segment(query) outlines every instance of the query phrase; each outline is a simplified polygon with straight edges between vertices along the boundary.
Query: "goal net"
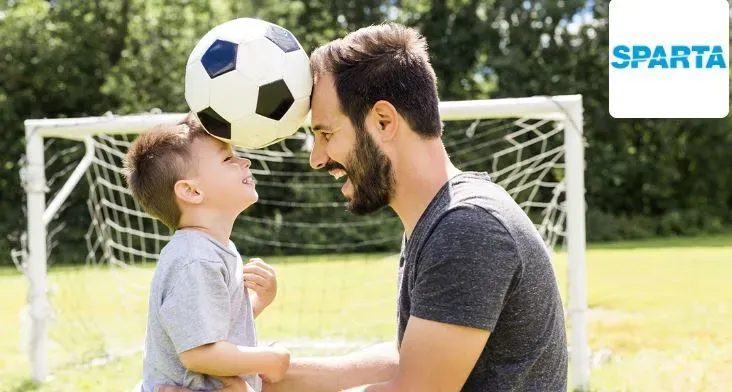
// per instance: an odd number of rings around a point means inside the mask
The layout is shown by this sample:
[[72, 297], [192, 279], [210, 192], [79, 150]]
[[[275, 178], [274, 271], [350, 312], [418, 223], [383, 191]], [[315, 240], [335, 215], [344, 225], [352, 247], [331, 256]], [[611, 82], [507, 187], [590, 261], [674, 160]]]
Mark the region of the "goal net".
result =
[[[27, 150], [23, 175], [27, 194], [28, 231], [13, 256], [19, 269], [30, 277], [29, 304], [23, 315], [23, 344], [30, 350], [34, 377], [40, 378], [56, 368], [89, 364], [128, 354], [140, 355], [145, 330], [148, 287], [159, 252], [171, 235], [166, 227], [145, 213], [127, 191], [122, 166], [123, 155], [136, 135], [154, 125], [178, 121], [184, 115], [160, 113], [71, 119], [27, 120]], [[260, 201], [240, 216], [231, 235], [244, 259], [259, 256], [276, 267], [280, 286], [276, 301], [256, 320], [261, 342], [276, 341], [300, 354], [341, 353], [395, 337], [396, 277], [402, 230], [401, 223], [389, 208], [363, 218], [348, 214], [338, 183], [327, 172], [310, 170], [308, 160], [313, 137], [306, 124], [294, 136], [262, 150], [237, 150], [251, 160]], [[559, 281], [571, 285], [565, 302], [574, 336], [570, 343], [586, 353], [584, 325], [584, 219], [581, 96], [560, 96], [441, 103], [440, 110], [446, 128], [443, 140], [454, 165], [463, 170], [485, 171], [511, 194], [530, 217], [550, 248], [569, 254], [569, 276], [560, 276]]]

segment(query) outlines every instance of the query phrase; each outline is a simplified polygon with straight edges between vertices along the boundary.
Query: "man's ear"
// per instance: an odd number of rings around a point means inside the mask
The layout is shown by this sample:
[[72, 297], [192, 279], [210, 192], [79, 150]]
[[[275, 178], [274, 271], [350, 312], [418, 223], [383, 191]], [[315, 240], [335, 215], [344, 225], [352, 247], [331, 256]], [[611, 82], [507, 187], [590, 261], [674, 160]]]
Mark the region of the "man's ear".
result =
[[178, 180], [174, 186], [174, 191], [177, 199], [185, 203], [192, 204], [200, 204], [203, 200], [203, 194], [202, 190], [198, 187], [195, 181], [189, 180]]
[[396, 134], [400, 119], [398, 112], [394, 106], [389, 102], [381, 99], [374, 104], [371, 111], [372, 117], [372, 121], [377, 124], [378, 135], [382, 142], [386, 142], [394, 138]]

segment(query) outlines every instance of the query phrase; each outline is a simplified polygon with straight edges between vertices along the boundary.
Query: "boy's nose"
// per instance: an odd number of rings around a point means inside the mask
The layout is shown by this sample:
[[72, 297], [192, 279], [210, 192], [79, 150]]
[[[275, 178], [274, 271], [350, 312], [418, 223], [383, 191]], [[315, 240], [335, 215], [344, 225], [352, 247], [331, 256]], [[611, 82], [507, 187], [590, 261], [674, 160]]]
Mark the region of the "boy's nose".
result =
[[244, 168], [248, 168], [251, 166], [251, 162], [249, 159], [245, 158], [240, 158], [240, 163]]

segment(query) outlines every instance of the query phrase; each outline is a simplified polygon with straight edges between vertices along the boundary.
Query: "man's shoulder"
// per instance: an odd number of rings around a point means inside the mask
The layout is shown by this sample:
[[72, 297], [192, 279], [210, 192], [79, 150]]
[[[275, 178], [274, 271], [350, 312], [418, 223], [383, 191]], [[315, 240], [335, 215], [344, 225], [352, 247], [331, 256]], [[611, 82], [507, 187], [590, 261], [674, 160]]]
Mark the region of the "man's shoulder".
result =
[[461, 247], [468, 245], [463, 239], [470, 237], [476, 237], [487, 236], [492, 239], [503, 238], [508, 245], [513, 242], [513, 234], [524, 226], [529, 226], [533, 227], [523, 211], [513, 199], [500, 185], [493, 182], [486, 172], [464, 172], [452, 177], [428, 208], [415, 230], [413, 244], [420, 248], [429, 242], [428, 238], [443, 237], [453, 237], [458, 233], [461, 240], [455, 241], [453, 245]]
[[505, 248], [515, 249], [516, 245], [512, 235], [500, 217], [490, 210], [469, 202], [453, 203], [432, 216], [413, 236], [405, 253], [407, 257], [419, 257], [425, 253], [436, 254], [483, 254], [487, 246], [501, 246]]
[[512, 199], [502, 186], [494, 182], [486, 172], [464, 172], [450, 179], [447, 188], [448, 192], [442, 196], [449, 199], [449, 205], [456, 205], [467, 204], [479, 206], [484, 208], [492, 206], [498, 207], [500, 203]]
[[487, 173], [479, 172], [464, 172], [450, 179], [445, 190], [438, 197], [442, 199], [438, 204], [437, 210], [433, 212], [433, 224], [441, 229], [458, 227], [463, 230], [470, 228], [477, 230], [503, 224], [502, 211], [506, 209], [506, 204], [514, 203], [512, 198], [505, 191], [502, 187], [491, 180]]
[[478, 230], [496, 225], [502, 225], [501, 220], [496, 212], [477, 203], [467, 202], [453, 204], [442, 212], [439, 219], [435, 222], [435, 226], [441, 230], [460, 228], [463, 230], [473, 229]]
[[482, 250], [487, 241], [496, 243], [500, 242], [513, 246], [514, 242], [512, 235], [500, 214], [494, 210], [473, 202], [461, 202], [452, 204], [441, 212], [424, 239], [424, 246], [430, 245], [431, 247], [438, 246], [445, 250], [449, 249], [453, 252], [474, 252], [478, 249]]
[[[466, 172], [457, 177], [451, 182], [448, 195], [442, 195], [448, 199], [444, 209], [446, 215], [460, 209], [464, 220], [469, 221], [473, 219], [485, 219], [489, 222], [501, 224], [511, 233], [534, 230], [534, 226], [523, 209], [509, 193], [499, 184], [492, 181], [486, 172]], [[465, 208], [467, 206], [472, 208]]]

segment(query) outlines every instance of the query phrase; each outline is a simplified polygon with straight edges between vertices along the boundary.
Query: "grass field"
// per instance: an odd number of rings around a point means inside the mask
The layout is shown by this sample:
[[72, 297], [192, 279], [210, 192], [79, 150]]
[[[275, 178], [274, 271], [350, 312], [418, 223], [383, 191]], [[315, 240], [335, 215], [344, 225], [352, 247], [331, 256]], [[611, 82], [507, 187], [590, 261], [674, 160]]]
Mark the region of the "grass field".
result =
[[[670, 239], [591, 246], [587, 254], [588, 281], [590, 308], [590, 344], [593, 351], [607, 353], [592, 371], [592, 389], [596, 391], [732, 391], [732, 236], [720, 237]], [[49, 356], [55, 372], [51, 381], [38, 388], [28, 381], [29, 363], [22, 349], [27, 329], [21, 311], [25, 302], [27, 282], [12, 269], [0, 270], [0, 285], [4, 291], [0, 315], [0, 391], [125, 391], [136, 383], [141, 373], [139, 346], [144, 331], [147, 285], [152, 274], [152, 265], [124, 270], [54, 268], [48, 277], [53, 289], [52, 300], [58, 316], [50, 332]], [[277, 301], [258, 319], [258, 332], [263, 340], [277, 339], [289, 344], [342, 339], [367, 343], [392, 338], [394, 327], [396, 258], [388, 255], [353, 255], [337, 258], [331, 255], [328, 260], [315, 258], [287, 258], [266, 260], [276, 265], [280, 279], [280, 291]], [[566, 254], [556, 253], [555, 263], [562, 296], [566, 299]], [[106, 361], [87, 361], [105, 350], [123, 352], [130, 349], [133, 354]], [[296, 352], [309, 353], [313, 348], [303, 348]]]

